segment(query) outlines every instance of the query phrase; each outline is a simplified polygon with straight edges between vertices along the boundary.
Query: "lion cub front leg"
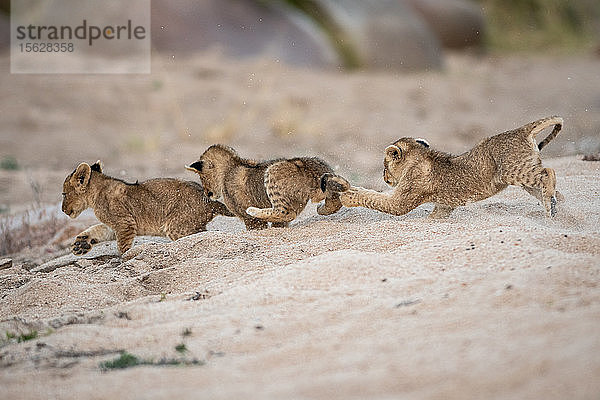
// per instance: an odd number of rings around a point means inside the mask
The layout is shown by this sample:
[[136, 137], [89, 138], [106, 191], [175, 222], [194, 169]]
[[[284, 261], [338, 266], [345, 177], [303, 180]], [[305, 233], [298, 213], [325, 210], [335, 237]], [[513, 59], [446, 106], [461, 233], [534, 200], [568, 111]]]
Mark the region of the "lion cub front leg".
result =
[[411, 190], [410, 186], [404, 188], [398, 187], [394, 194], [383, 193], [368, 189], [352, 186], [343, 178], [339, 176], [332, 176], [328, 177], [324, 176], [326, 186], [328, 190], [340, 192], [340, 199], [343, 206], [350, 207], [363, 207], [394, 215], [404, 215], [419, 205], [423, 203], [423, 198], [417, 193]]
[[130, 217], [119, 220], [116, 225], [115, 230], [117, 242], [117, 247], [120, 255], [123, 255], [126, 251], [130, 249], [133, 243], [135, 237], [137, 233], [137, 229], [135, 221], [132, 217]]
[[90, 227], [78, 234], [75, 241], [72, 245], [71, 250], [74, 255], [83, 255], [90, 251], [93, 246], [101, 242], [115, 240], [115, 233], [111, 228], [104, 224], [100, 223]]
[[339, 192], [340, 200], [343, 206], [350, 207], [358, 207], [360, 206], [368, 208], [379, 209], [379, 207], [383, 207], [383, 203], [389, 200], [390, 196], [385, 194], [363, 188], [351, 186], [347, 180], [340, 176], [329, 174], [323, 175], [321, 184], [328, 192]]

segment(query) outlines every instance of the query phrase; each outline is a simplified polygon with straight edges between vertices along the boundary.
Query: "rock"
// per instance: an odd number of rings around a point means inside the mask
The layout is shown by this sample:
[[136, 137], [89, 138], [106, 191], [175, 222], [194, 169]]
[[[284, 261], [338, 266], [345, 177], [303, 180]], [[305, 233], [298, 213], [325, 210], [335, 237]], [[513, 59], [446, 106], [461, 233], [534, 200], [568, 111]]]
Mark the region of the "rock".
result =
[[461, 0], [406, 0], [425, 21], [440, 41], [445, 48], [461, 48], [478, 45], [482, 45], [483, 33], [487, 25], [481, 7], [471, 1]]
[[338, 40], [343, 42], [354, 54], [360, 67], [374, 69], [411, 69], [409, 70], [437, 68], [442, 65], [442, 54], [439, 41], [429, 28], [407, 2], [398, 0], [379, 0], [375, 2], [370, 2], [359, 0], [316, 0], [326, 18], [330, 20], [338, 31]]
[[233, 0], [226, 2], [215, 0], [206, 0], [199, 2], [191, 0], [153, 0], [152, 5], [152, 33], [153, 45], [156, 49], [176, 58], [198, 50], [218, 49], [228, 56], [235, 58], [266, 57], [301, 66], [355, 66], [374, 69], [419, 69], [436, 68], [442, 66], [442, 56], [438, 39], [418, 13], [405, 0], [379, 0], [375, 2], [367, 2], [359, 0], [315, 0], [309, 3], [297, 2], [302, 12], [287, 5], [283, 2], [263, 2], [255, 0]]
[[299, 66], [333, 66], [339, 63], [336, 53], [318, 27], [309, 18], [292, 8], [276, 2], [265, 2], [249, 0], [231, 0], [227, 1], [213, 0], [153, 0], [151, 12], [152, 26], [152, 45], [158, 50], [166, 53], [169, 57], [188, 56], [194, 51], [216, 49], [231, 57], [238, 58], [266, 57]]
[[32, 269], [31, 268], [31, 272], [51, 272], [58, 268], [66, 266], [75, 264], [79, 258], [77, 256], [70, 254], [64, 256], [51, 260]]
[[8, 49], [10, 45], [10, 20], [8, 16], [0, 12], [0, 50]]
[[8, 258], [4, 259], [0, 259], [0, 270], [2, 270], [7, 269], [12, 267], [12, 259]]

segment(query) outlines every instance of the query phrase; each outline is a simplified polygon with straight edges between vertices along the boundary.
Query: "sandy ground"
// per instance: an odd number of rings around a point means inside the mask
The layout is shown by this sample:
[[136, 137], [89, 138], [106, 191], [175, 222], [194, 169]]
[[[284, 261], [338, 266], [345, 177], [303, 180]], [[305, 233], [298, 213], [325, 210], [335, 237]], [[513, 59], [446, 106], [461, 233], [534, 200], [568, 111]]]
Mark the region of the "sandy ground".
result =
[[[17, 266], [2, 272], [1, 330], [13, 332], [40, 331], [40, 337], [23, 343], [12, 342], [0, 348], [0, 398], [241, 398], [426, 398], [443, 399], [484, 398], [596, 398], [600, 392], [600, 336], [597, 329], [600, 318], [600, 163], [561, 157], [547, 163], [557, 171], [559, 188], [567, 198], [554, 221], [546, 218], [538, 201], [514, 187], [488, 200], [459, 209], [445, 222], [424, 219], [432, 207], [425, 205], [400, 218], [364, 209], [345, 209], [331, 217], [317, 216], [313, 205], [289, 228], [248, 232], [233, 218], [218, 217], [208, 231], [170, 243], [141, 243], [119, 261], [113, 244], [97, 247], [89, 256], [64, 262], [51, 272], [31, 272]], [[115, 358], [122, 349], [148, 360], [171, 358], [202, 361], [205, 365], [172, 367], [146, 366], [102, 373], [98, 363]], [[182, 356], [174, 348], [183, 342], [188, 351]]]
[[[498, 398], [595, 399], [600, 393], [600, 162], [585, 162], [576, 154], [600, 149], [600, 76], [597, 59], [487, 59], [453, 56], [443, 72], [408, 75], [303, 71], [266, 63], [228, 65], [210, 56], [172, 64], [158, 63], [150, 77], [22, 76], [0, 74], [3, 91], [0, 156], [14, 156], [22, 169], [0, 172], [0, 197], [11, 225], [19, 226], [19, 212], [34, 205], [45, 210], [31, 224], [52, 220], [53, 236], [12, 255], [13, 266], [0, 272], [0, 398], [14, 399], [293, 398], [398, 398], [431, 399]], [[447, 221], [427, 220], [432, 205], [424, 205], [401, 218], [363, 209], [344, 209], [331, 217], [318, 216], [313, 204], [288, 228], [248, 232], [233, 218], [217, 217], [207, 231], [174, 242], [144, 237], [120, 260], [113, 243], [99, 245], [87, 256], [78, 258], [67, 254], [72, 235], [94, 222], [90, 213], [72, 221], [60, 215], [58, 201], [62, 179], [81, 161], [104, 160], [106, 172], [131, 180], [160, 176], [192, 177], [181, 169], [212, 142], [228, 142], [247, 156], [321, 155], [354, 183], [382, 190], [381, 153], [386, 144], [403, 135], [426, 137], [435, 147], [454, 152], [463, 151], [484, 137], [554, 113], [565, 117], [565, 131], [543, 151], [545, 163], [556, 170], [559, 190], [567, 197], [554, 220], [547, 219], [537, 200], [515, 187], [487, 200], [457, 209]], [[100, 363], [116, 358], [122, 350], [151, 362], [178, 361], [182, 366], [140, 366], [123, 370], [102, 371]], [[19, 343], [18, 336], [35, 331], [38, 337]]]

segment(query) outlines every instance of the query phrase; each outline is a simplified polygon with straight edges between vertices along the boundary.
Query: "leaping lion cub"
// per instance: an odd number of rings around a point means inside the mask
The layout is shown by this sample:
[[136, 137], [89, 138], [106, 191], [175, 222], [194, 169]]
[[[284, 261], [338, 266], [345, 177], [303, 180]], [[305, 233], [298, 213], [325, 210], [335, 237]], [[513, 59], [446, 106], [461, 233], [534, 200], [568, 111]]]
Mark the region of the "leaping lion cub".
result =
[[320, 178], [324, 173], [334, 173], [330, 166], [320, 159], [307, 157], [287, 159], [279, 159], [260, 162], [242, 158], [231, 148], [223, 145], [212, 145], [202, 155], [199, 160], [186, 167], [199, 175], [206, 194], [210, 198], [215, 199], [222, 198], [224, 203], [231, 212], [243, 220], [247, 229], [262, 229], [267, 227], [270, 221], [274, 227], [285, 227], [304, 209], [309, 199], [313, 202], [326, 201], [316, 209], [320, 215], [329, 215], [339, 210], [342, 206], [337, 192], [322, 191], [320, 187]]
[[72, 252], [76, 255], [86, 254], [96, 243], [116, 239], [119, 252], [122, 254], [131, 248], [135, 235], [164, 236], [174, 240], [206, 229], [206, 224], [218, 214], [232, 216], [223, 204], [208, 199], [198, 183], [167, 178], [152, 179], [141, 183], [130, 184], [102, 173], [102, 164], [98, 161], [91, 166], [83, 162], [64, 180], [63, 191], [62, 211], [72, 218], [76, 218], [87, 208], [93, 208], [95, 215], [103, 223], [92, 226], [80, 233], [72, 246]]
[[[386, 183], [396, 189], [391, 194], [378, 192], [358, 187], [352, 187], [343, 177], [325, 174], [320, 182], [327, 190], [340, 192], [342, 205], [349, 207], [365, 207], [396, 215], [403, 215], [423, 203], [432, 202], [436, 205], [429, 217], [438, 218], [447, 217], [455, 207], [487, 198], [512, 185], [520, 186], [540, 201], [546, 209], [547, 215], [554, 216], [556, 212], [555, 206], [557, 199], [562, 200], [562, 195], [555, 190], [556, 180], [554, 169], [542, 167], [539, 151], [558, 135], [564, 120], [556, 115], [530, 123], [518, 128], [485, 139], [468, 152], [455, 156], [434, 150], [423, 139], [402, 138], [385, 149], [383, 178]], [[538, 145], [535, 138], [538, 133], [554, 125], [553, 131]]]

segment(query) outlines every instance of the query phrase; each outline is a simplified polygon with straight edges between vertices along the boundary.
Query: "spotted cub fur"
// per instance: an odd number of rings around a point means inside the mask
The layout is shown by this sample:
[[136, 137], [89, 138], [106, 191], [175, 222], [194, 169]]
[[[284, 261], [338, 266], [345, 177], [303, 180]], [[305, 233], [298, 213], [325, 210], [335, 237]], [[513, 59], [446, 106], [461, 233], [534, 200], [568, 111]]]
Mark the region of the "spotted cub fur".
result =
[[[325, 174], [322, 178], [322, 185], [330, 191], [340, 191], [342, 204], [349, 207], [361, 206], [401, 216], [423, 203], [432, 202], [436, 205], [429, 217], [438, 218], [447, 217], [455, 207], [488, 198], [510, 185], [520, 186], [542, 203], [548, 216], [556, 215], [556, 201], [564, 199], [555, 189], [556, 183], [555, 170], [543, 167], [539, 151], [559, 133], [563, 124], [563, 118], [554, 116], [535, 121], [518, 128], [485, 139], [468, 152], [455, 156], [434, 150], [422, 139], [402, 138], [385, 149], [383, 178], [387, 184], [396, 189], [391, 193], [382, 193], [358, 187], [352, 187], [343, 177]], [[538, 145], [535, 138], [538, 133], [554, 125], [552, 132]]]
[[320, 177], [324, 174], [333, 172], [330, 166], [320, 159], [307, 157], [264, 161], [257, 161], [241, 158], [232, 148], [222, 145], [213, 145], [208, 148], [197, 161], [186, 167], [199, 175], [206, 194], [211, 199], [222, 198], [223, 202], [232, 213], [242, 219], [248, 229], [262, 229], [268, 227], [269, 222], [275, 227], [285, 227], [303, 210], [309, 200], [316, 203], [325, 200], [317, 209], [320, 215], [329, 215], [342, 208], [338, 193], [320, 190]]
[[206, 229], [206, 225], [216, 214], [232, 215], [222, 203], [209, 200], [198, 183], [166, 178], [154, 179], [139, 183], [130, 184], [103, 174], [101, 164], [97, 162], [91, 166], [83, 162], [64, 180], [62, 211], [72, 218], [76, 218], [86, 209], [92, 207], [97, 218], [103, 223], [92, 226], [79, 234], [72, 247], [72, 252], [77, 255], [86, 254], [96, 243], [116, 239], [119, 252], [123, 253], [130, 249], [135, 235], [145, 235], [164, 236], [174, 240]]

